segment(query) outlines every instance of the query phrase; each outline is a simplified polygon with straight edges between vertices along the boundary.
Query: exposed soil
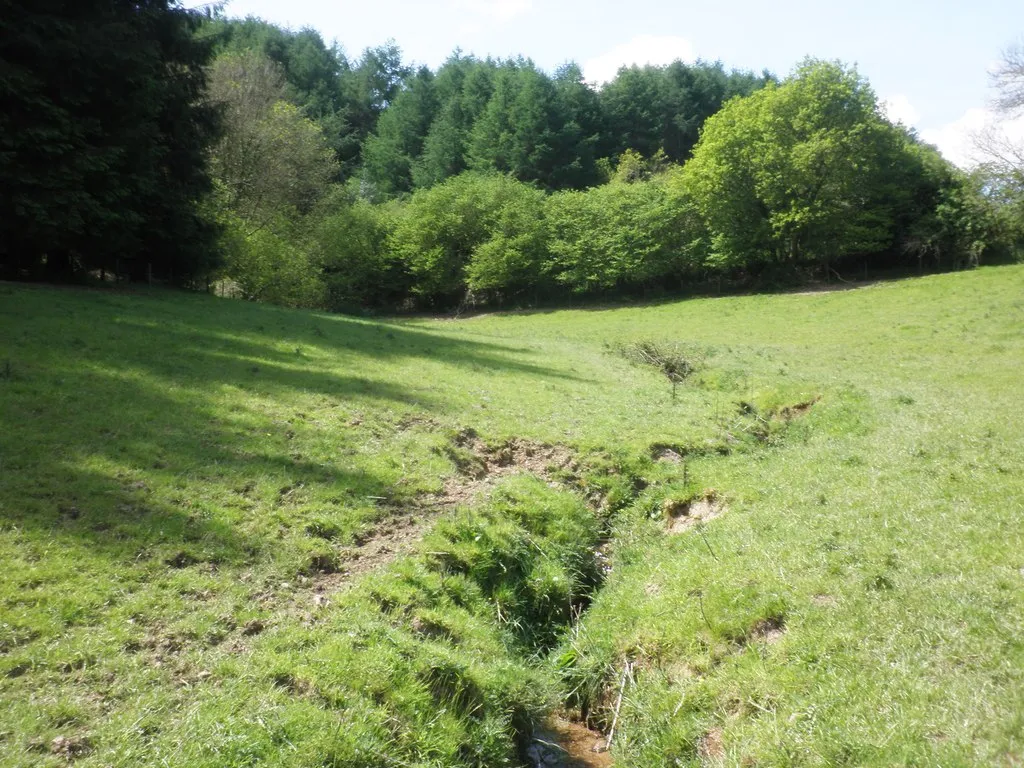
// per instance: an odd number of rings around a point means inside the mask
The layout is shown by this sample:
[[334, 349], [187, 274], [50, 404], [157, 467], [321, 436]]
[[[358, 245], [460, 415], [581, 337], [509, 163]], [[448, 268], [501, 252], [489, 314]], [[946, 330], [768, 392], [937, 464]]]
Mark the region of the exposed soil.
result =
[[796, 418], [803, 416], [817, 403], [821, 400], [821, 396], [819, 395], [810, 400], [785, 407], [779, 413], [780, 417], [786, 421], [790, 421]]
[[401, 556], [412, 552], [440, 510], [415, 506], [411, 509], [398, 511], [380, 521], [372, 530], [360, 537], [358, 545], [351, 550], [344, 553], [344, 559], [338, 574], [329, 574], [327, 578], [337, 581], [346, 581], [354, 577], [377, 569]]
[[682, 454], [672, 447], [664, 447], [660, 446], [652, 446], [652, 455], [655, 460], [662, 463], [680, 464], [684, 459]]
[[527, 757], [534, 768], [607, 768], [613, 765], [605, 739], [600, 733], [587, 728], [582, 724], [558, 717], [549, 720], [544, 727], [537, 730], [527, 751]]
[[470, 502], [501, 479], [513, 475], [529, 473], [553, 482], [557, 473], [575, 473], [576, 467], [572, 452], [564, 446], [546, 444], [519, 438], [510, 439], [497, 446], [488, 446], [473, 430], [465, 429], [455, 437], [454, 445], [458, 453], [452, 456], [460, 471], [446, 480], [442, 491], [436, 498], [436, 503], [447, 506]]
[[77, 737], [58, 736], [52, 740], [49, 746], [49, 753], [54, 755], [62, 757], [66, 760], [71, 761], [84, 756], [91, 752], [91, 744], [88, 738], [83, 736]]
[[709, 491], [700, 497], [683, 501], [675, 499], [666, 499], [663, 503], [663, 509], [668, 521], [668, 534], [682, 534], [698, 523], [713, 519], [721, 515], [726, 507], [713, 491]]
[[488, 492], [502, 478], [519, 474], [534, 474], [552, 483], [556, 482], [556, 477], [575, 472], [576, 466], [572, 452], [564, 446], [553, 446], [529, 440], [514, 438], [496, 446], [488, 446], [473, 430], [465, 429], [455, 437], [450, 456], [459, 471], [445, 479], [441, 492], [417, 500], [402, 508], [397, 508], [360, 539], [357, 546], [341, 553], [341, 557], [334, 568], [314, 568], [312, 575], [312, 597], [306, 611], [312, 611], [327, 604], [330, 594], [344, 587], [356, 577], [382, 568], [399, 558], [412, 553], [433, 522], [444, 512], [456, 506], [470, 503]]
[[749, 640], [754, 642], [773, 643], [781, 639], [785, 633], [785, 624], [783, 618], [773, 617], [760, 620], [753, 626], [749, 634]]
[[787, 294], [797, 296], [830, 293], [854, 290], [874, 285], [880, 282], [879, 280], [856, 280], [852, 281], [845, 281], [838, 283], [833, 282], [823, 283], [812, 283], [802, 287], [798, 290], [786, 291]]
[[723, 733], [721, 728], [715, 727], [708, 731], [698, 742], [698, 752], [702, 760], [702, 764], [719, 764], [725, 757], [725, 752], [722, 738]]
[[381, 569], [402, 556], [411, 554], [432, 523], [443, 510], [439, 505], [434, 507], [417, 505], [407, 510], [400, 510], [378, 522], [376, 526], [360, 538], [357, 546], [342, 552], [336, 568], [331, 572], [316, 573], [307, 581], [309, 588], [296, 591], [295, 596], [301, 604], [295, 606], [303, 612], [308, 623], [312, 623], [317, 611], [329, 605], [331, 595], [346, 587], [357, 577]]

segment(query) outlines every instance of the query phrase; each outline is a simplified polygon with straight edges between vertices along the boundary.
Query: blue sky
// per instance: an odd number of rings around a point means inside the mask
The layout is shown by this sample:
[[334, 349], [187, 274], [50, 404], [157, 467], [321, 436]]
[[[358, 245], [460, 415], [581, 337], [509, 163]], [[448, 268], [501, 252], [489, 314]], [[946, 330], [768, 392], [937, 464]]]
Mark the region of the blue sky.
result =
[[[988, 71], [1005, 47], [1024, 37], [1024, 2], [1007, 0], [888, 0], [834, 3], [799, 0], [708, 2], [637, 0], [614, 2], [607, 0], [378, 0], [230, 0], [226, 11], [233, 16], [255, 15], [285, 26], [317, 28], [328, 41], [337, 40], [351, 57], [392, 37], [410, 60], [436, 67], [457, 47], [470, 54], [502, 56], [523, 54], [548, 71], [570, 59], [582, 64], [587, 78], [598, 82], [613, 75], [619, 64], [667, 63], [675, 58], [721, 60], [726, 66], [786, 73], [806, 55], [855, 63], [889, 107], [891, 116], [913, 126], [957, 163], [969, 160], [968, 134], [990, 119], [986, 106], [990, 96]], [[204, 0], [186, 0], [193, 7]]]

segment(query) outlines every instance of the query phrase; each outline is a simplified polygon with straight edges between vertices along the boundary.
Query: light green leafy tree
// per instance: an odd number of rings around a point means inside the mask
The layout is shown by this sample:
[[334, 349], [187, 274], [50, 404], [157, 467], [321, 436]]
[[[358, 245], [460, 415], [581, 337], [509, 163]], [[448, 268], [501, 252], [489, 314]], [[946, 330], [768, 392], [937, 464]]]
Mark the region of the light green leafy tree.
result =
[[432, 188], [417, 191], [398, 218], [389, 245], [396, 257], [408, 266], [414, 280], [413, 293], [425, 304], [477, 301], [484, 298], [504, 298], [513, 296], [534, 286], [539, 279], [544, 252], [543, 192], [501, 174], [464, 173]]
[[211, 167], [222, 194], [223, 205], [253, 230], [265, 227], [285, 216], [309, 213], [338, 173], [337, 161], [319, 126], [286, 100], [286, 85], [280, 66], [259, 53], [223, 54], [214, 62], [209, 75], [209, 99], [222, 110], [224, 132], [212, 155]]
[[247, 300], [272, 303], [291, 307], [310, 308], [323, 307], [326, 297], [326, 286], [321, 275], [321, 266], [315, 254], [288, 230], [288, 222], [282, 220], [254, 230], [250, 228], [249, 223], [228, 213], [220, 219], [225, 228], [221, 243], [225, 253], [225, 272], [230, 281], [230, 291]]
[[893, 245], [895, 210], [901, 203], [900, 192], [887, 183], [887, 173], [905, 147], [901, 133], [881, 116], [874, 93], [856, 71], [836, 63], [807, 60], [783, 85], [767, 87], [745, 98], [734, 99], [708, 121], [687, 171], [689, 189], [712, 234], [712, 265], [726, 267], [764, 263], [791, 266], [815, 262], [824, 265], [849, 255], [878, 252]]
[[407, 293], [409, 282], [405, 267], [386, 246], [393, 225], [397, 203], [374, 205], [343, 190], [339, 190], [324, 203], [324, 214], [313, 224], [312, 237], [327, 290], [327, 302], [330, 309], [349, 310], [369, 306], [398, 305]]
[[547, 210], [550, 233], [551, 271], [557, 281], [579, 294], [622, 288], [647, 288], [675, 285], [698, 270], [703, 259], [703, 226], [688, 192], [676, 172], [645, 180], [634, 180], [638, 154], [627, 152], [612, 183], [585, 191], [566, 191], [550, 196]]

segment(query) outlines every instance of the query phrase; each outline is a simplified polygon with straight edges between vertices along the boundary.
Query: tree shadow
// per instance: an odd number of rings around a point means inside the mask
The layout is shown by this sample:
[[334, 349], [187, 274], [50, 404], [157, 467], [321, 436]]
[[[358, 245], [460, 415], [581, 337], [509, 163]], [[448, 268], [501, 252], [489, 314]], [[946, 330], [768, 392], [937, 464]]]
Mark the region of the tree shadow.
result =
[[[385, 498], [394, 495], [389, 480], [359, 467], [348, 467], [307, 458], [290, 448], [286, 436], [266, 434], [251, 423], [247, 411], [224, 414], [212, 401], [188, 402], [189, 398], [171, 396], [152, 383], [95, 371], [64, 369], [57, 389], [77, 393], [64, 399], [66, 408], [48, 410], [48, 404], [4, 408], [5, 422], [13, 426], [0, 437], [0, 520], [9, 526], [38, 528], [64, 548], [78, 546], [90, 554], [119, 559], [162, 558], [174, 567], [195, 562], [239, 564], [272, 552], [274, 525], [253, 519], [254, 509], [268, 507], [249, 498], [251, 478], [280, 489], [306, 487], [336, 487], [339, 505], [367, 496]], [[37, 426], [29, 445], [25, 438], [31, 421]], [[56, 402], [60, 396], [47, 397], [45, 387], [41, 399]]]
[[922, 272], [907, 268], [871, 272], [865, 277], [838, 278], [832, 281], [806, 280], [776, 283], [760, 283], [718, 284], [713, 281], [697, 283], [685, 288], [621, 295], [581, 295], [556, 299], [533, 306], [516, 307], [511, 309], [484, 307], [460, 313], [457, 317], [452, 314], [410, 316], [410, 320], [446, 320], [452, 322], [490, 316], [501, 317], [543, 316], [568, 311], [589, 314], [612, 312], [627, 309], [658, 307], [694, 300], [727, 299], [747, 296], [825, 294], [852, 291], [877, 285], [903, 282], [956, 270], [934, 270]]
[[[114, 293], [5, 287], [0, 296], [0, 361], [10, 360], [13, 373], [0, 389], [0, 527], [34, 530], [59, 546], [115, 561], [162, 560], [174, 568], [194, 562], [241, 563], [274, 553], [276, 529], [289, 526], [289, 505], [272, 497], [311, 487], [338, 506], [366, 506], [366, 499], [396, 499], [395, 475], [367, 461], [323, 455], [329, 446], [344, 450], [355, 442], [343, 436], [326, 441], [294, 441], [277, 402], [318, 396], [325, 407], [440, 410], [447, 404], [427, 380], [397, 376], [395, 366], [416, 359], [479, 367], [487, 371], [564, 379], [575, 378], [528, 359], [532, 351], [461, 339], [401, 326], [169, 292], [142, 296]], [[270, 520], [256, 519], [271, 508]]]

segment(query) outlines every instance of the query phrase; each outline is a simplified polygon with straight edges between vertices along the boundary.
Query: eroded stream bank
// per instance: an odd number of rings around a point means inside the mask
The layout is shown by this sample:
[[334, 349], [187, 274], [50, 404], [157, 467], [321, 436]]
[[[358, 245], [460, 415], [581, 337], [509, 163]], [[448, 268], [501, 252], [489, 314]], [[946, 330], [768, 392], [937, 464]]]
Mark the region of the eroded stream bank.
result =
[[[538, 768], [610, 765], [621, 736], [615, 732], [626, 691], [644, 680], [645, 670], [627, 655], [613, 654], [596, 666], [577, 645], [579, 627], [586, 623], [588, 609], [617, 574], [620, 537], [642, 528], [647, 536], [688, 538], [706, 550], [707, 558], [718, 559], [709, 523], [727, 512], [727, 492], [706, 487], [690, 466], [730, 452], [769, 445], [768, 436], [778, 436], [775, 421], [786, 424], [809, 409], [780, 409], [776, 418], [747, 408], [738, 409], [736, 424], [714, 440], [693, 445], [656, 443], [639, 456], [573, 452], [572, 448], [520, 439], [489, 443], [468, 428], [451, 434], [438, 450], [457, 467], [439, 491], [390, 516], [359, 541], [352, 555], [339, 570], [312, 575], [312, 602], [319, 607], [335, 603], [343, 613], [350, 606], [377, 605], [378, 616], [411, 655], [417, 686], [426, 685], [437, 707], [450, 710], [472, 734], [505, 711], [516, 711], [515, 719], [505, 725], [523, 765]], [[515, 690], [487, 679], [501, 664], [511, 664], [542, 682], [535, 691]], [[282, 677], [289, 689], [309, 696], [323, 686], [294, 672]], [[468, 638], [474, 633], [485, 643], [501, 643], [503, 658], [475, 655]], [[303, 622], [314, 628], [330, 614], [321, 610]], [[533, 695], [542, 690], [548, 697], [542, 707]], [[700, 594], [692, 600], [704, 610]]]

